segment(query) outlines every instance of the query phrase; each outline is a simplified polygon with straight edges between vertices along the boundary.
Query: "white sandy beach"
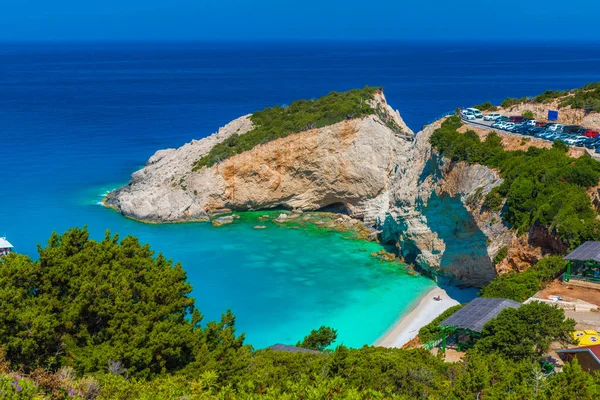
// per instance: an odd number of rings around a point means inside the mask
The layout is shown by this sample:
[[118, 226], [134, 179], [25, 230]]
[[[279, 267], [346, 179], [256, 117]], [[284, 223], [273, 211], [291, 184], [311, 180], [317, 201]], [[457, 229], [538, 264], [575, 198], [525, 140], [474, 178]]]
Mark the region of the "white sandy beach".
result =
[[[390, 329], [381, 337], [375, 342], [375, 346], [400, 348], [411, 340], [416, 337], [420, 328], [434, 320], [438, 316], [452, 306], [459, 304], [459, 302], [450, 296], [447, 291], [439, 287], [435, 287], [423, 297], [417, 305], [409, 313], [398, 319]], [[439, 302], [432, 299], [439, 295], [443, 299]]]

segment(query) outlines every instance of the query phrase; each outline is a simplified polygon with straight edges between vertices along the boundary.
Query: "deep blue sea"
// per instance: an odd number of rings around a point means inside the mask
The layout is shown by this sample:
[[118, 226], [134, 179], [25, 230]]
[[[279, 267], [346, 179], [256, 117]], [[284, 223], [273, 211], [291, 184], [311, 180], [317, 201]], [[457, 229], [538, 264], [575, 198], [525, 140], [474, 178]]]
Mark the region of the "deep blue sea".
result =
[[336, 234], [317, 234], [285, 229], [255, 230], [243, 223], [216, 229], [207, 224], [151, 226], [131, 221], [97, 204], [105, 192], [124, 183], [158, 149], [175, 147], [210, 134], [232, 119], [264, 107], [368, 85], [384, 86], [388, 102], [398, 110], [414, 131], [447, 111], [489, 100], [496, 103], [508, 96], [534, 95], [545, 90], [573, 88], [600, 79], [600, 47], [596, 44], [392, 43], [295, 43], [0, 43], [0, 235], [6, 234], [17, 250], [36, 257], [36, 244], [45, 242], [53, 230], [60, 232], [74, 226], [87, 225], [94, 238], [101, 238], [106, 229], [124, 236], [131, 233], [167, 256], [183, 263], [193, 287], [198, 308], [211, 320], [230, 307], [238, 317], [238, 327], [257, 348], [279, 342], [292, 344], [314, 328], [327, 324], [340, 330], [340, 341], [352, 347], [374, 342], [409, 304], [432, 286], [429, 280], [389, 268], [368, 256], [378, 245], [344, 240]]

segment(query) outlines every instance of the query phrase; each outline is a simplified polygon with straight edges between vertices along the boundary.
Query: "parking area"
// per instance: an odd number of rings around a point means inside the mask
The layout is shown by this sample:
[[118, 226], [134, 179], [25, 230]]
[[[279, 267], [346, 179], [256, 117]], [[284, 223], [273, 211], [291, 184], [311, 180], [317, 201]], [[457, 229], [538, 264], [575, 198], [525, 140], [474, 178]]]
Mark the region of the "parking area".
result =
[[595, 158], [600, 159], [600, 133], [596, 130], [576, 125], [565, 125], [557, 123], [539, 121], [521, 116], [507, 116], [496, 113], [490, 113], [484, 114], [473, 109], [466, 109], [461, 111], [460, 115], [463, 123], [467, 124], [480, 129], [489, 130], [506, 133], [523, 137], [531, 137], [552, 143], [553, 141], [559, 140], [574, 148], [579, 148]]

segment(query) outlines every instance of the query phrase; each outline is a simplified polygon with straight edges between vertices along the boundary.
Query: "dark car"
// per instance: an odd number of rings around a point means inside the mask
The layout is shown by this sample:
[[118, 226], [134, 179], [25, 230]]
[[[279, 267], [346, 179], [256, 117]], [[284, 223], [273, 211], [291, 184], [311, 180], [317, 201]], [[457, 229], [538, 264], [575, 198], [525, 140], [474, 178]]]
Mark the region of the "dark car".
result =
[[595, 148], [600, 145], [600, 139], [598, 138], [591, 138], [585, 143], [585, 147], [590, 149]]
[[567, 125], [569, 126], [564, 126], [562, 131], [565, 133], [570, 134], [574, 134], [581, 129], [583, 129], [583, 127], [576, 125]]
[[523, 133], [527, 135], [534, 136], [538, 133], [543, 131], [543, 128], [541, 127], [528, 127]]
[[525, 117], [519, 116], [510, 116], [508, 120], [510, 122], [516, 123], [520, 123], [524, 118]]

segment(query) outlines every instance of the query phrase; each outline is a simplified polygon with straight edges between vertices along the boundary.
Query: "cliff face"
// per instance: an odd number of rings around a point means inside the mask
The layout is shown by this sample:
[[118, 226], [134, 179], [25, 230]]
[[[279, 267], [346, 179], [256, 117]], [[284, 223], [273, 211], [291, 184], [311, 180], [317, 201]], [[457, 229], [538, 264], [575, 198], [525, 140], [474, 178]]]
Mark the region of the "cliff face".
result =
[[[363, 118], [346, 120], [323, 128], [309, 130], [259, 145], [250, 150], [194, 172], [191, 167], [216, 144], [235, 134], [243, 135], [254, 127], [248, 115], [233, 121], [211, 136], [185, 145], [178, 149], [161, 150], [151, 157], [144, 168], [134, 173], [129, 184], [107, 195], [106, 204], [133, 218], [151, 222], [173, 222], [199, 220], [224, 212], [275, 208], [279, 207], [312, 210], [333, 206], [363, 221], [366, 226], [377, 228], [381, 241], [396, 244], [401, 256], [444, 283], [479, 287], [485, 285], [499, 272], [511, 269], [523, 269], [541, 257], [541, 251], [528, 236], [519, 238], [504, 224], [498, 212], [492, 213], [482, 207], [486, 194], [503, 181], [496, 172], [484, 166], [450, 162], [434, 152], [429, 142], [431, 135], [441, 122], [434, 123], [415, 135], [406, 127], [399, 114], [388, 106], [382, 94], [376, 94], [373, 106], [381, 112]], [[503, 246], [508, 248], [508, 255], [497, 268], [492, 260]], [[538, 242], [546, 239], [542, 234], [537, 237]]]
[[[343, 121], [334, 125], [293, 134], [255, 147], [249, 151], [233, 156], [213, 166], [192, 172], [192, 165], [216, 144], [236, 133], [242, 135], [253, 128], [248, 116], [240, 118], [220, 129], [218, 133], [207, 138], [189, 143], [180, 148], [160, 151], [153, 155], [144, 168], [133, 174], [130, 184], [111, 193], [106, 200], [107, 205], [115, 208], [125, 215], [151, 222], [171, 222], [196, 220], [227, 211], [261, 209], [280, 207], [314, 210], [329, 206], [337, 206], [358, 218], [371, 222], [389, 203], [390, 178], [397, 162], [406, 152], [413, 134], [397, 113], [388, 106], [382, 94], [376, 94], [374, 105], [379, 107], [386, 121], [376, 115]], [[391, 120], [403, 133], [389, 127]]]

